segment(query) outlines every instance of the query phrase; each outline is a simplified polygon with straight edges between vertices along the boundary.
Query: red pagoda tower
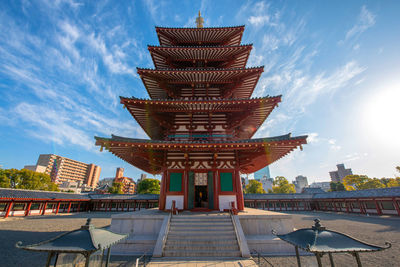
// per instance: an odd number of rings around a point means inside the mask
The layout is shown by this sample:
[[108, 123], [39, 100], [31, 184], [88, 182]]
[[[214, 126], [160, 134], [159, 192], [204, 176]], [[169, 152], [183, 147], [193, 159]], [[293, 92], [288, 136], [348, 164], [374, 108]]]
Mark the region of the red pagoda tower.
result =
[[155, 27], [161, 46], [148, 46], [156, 69], [146, 69], [138, 68], [138, 72], [151, 99], [140, 99], [133, 97], [121, 97], [121, 102], [128, 110], [151, 139], [139, 139], [114, 136], [110, 138], [95, 137], [97, 145], [105, 148], [117, 156], [136, 167], [152, 174], [162, 174], [159, 210], [171, 209], [173, 200], [179, 209], [190, 210], [195, 208], [214, 210], [228, 209], [233, 201], [237, 209], [244, 210], [244, 203], [240, 173], [252, 173], [279, 159], [306, 142], [306, 136], [291, 137], [290, 134], [274, 137], [250, 139], [281, 100], [281, 96], [254, 98], [250, 98], [264, 67], [245, 68], [252, 45], [240, 45], [245, 26], [203, 28], [203, 20], [200, 15], [196, 20], [197, 28], [177, 28]]

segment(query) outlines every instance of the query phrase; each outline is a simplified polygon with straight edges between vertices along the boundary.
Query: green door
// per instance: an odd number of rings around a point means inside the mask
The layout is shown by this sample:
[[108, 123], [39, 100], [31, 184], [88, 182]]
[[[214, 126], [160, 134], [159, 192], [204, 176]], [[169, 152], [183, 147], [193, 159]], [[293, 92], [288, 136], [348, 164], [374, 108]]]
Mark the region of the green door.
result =
[[213, 196], [214, 198], [213, 177], [213, 172], [209, 171], [211, 172], [208, 172], [208, 195], [209, 209], [214, 209], [214, 201]]
[[190, 171], [188, 174], [188, 209], [193, 209], [194, 207], [194, 172]]

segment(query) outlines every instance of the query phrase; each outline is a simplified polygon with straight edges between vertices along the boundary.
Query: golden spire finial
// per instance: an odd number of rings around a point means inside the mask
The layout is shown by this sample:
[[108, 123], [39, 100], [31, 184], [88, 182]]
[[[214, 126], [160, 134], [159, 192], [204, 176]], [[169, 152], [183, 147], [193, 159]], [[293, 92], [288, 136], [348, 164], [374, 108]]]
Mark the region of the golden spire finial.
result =
[[201, 17], [201, 13], [199, 9], [198, 17], [196, 19], [197, 28], [203, 28], [204, 19]]

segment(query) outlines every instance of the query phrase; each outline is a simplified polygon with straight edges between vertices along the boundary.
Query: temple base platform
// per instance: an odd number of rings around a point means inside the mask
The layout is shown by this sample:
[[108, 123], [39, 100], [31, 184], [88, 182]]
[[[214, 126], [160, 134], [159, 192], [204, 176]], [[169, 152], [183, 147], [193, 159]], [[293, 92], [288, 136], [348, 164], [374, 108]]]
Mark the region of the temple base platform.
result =
[[[208, 212], [195, 212], [185, 211], [175, 215], [170, 220], [170, 213], [154, 209], [149, 209], [128, 213], [124, 213], [113, 215], [110, 230], [117, 233], [121, 233], [130, 234], [128, 238], [113, 246], [112, 251], [112, 255], [141, 255], [146, 254], [154, 257], [175, 256], [174, 251], [169, 251], [165, 245], [169, 232], [171, 237], [179, 233], [176, 226], [169, 228], [172, 221], [178, 219], [191, 221], [197, 219], [207, 223], [207, 220], [213, 220], [217, 217], [223, 217], [230, 218], [229, 213], [216, 211]], [[272, 230], [279, 234], [284, 234], [293, 231], [294, 229], [291, 215], [271, 211], [267, 211], [249, 208], [245, 208], [245, 210], [236, 215], [232, 216], [232, 221], [235, 231], [226, 234], [226, 238], [232, 238], [237, 240], [237, 249], [242, 257], [248, 257], [255, 250], [262, 255], [269, 256], [274, 256], [295, 255], [294, 247], [286, 243], [273, 235]], [[194, 236], [193, 238], [201, 240], [205, 238], [205, 233], [200, 229], [195, 229], [191, 232], [187, 230], [188, 224], [182, 222], [182, 231], [188, 232], [187, 236]], [[184, 252], [186, 248], [184, 245], [177, 251]], [[183, 244], [175, 244], [174, 247], [178, 248]], [[186, 245], [192, 242], [186, 241]], [[198, 230], [198, 237], [195, 235]], [[209, 256], [218, 256], [214, 254]]]

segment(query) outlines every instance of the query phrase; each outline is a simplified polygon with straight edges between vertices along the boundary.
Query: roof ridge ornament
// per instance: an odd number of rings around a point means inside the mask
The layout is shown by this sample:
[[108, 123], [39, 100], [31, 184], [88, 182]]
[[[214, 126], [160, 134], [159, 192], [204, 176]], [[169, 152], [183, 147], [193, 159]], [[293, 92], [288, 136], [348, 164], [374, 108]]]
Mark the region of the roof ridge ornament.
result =
[[196, 19], [196, 22], [197, 28], [203, 28], [204, 19], [201, 17], [201, 13], [199, 9], [198, 16]]

